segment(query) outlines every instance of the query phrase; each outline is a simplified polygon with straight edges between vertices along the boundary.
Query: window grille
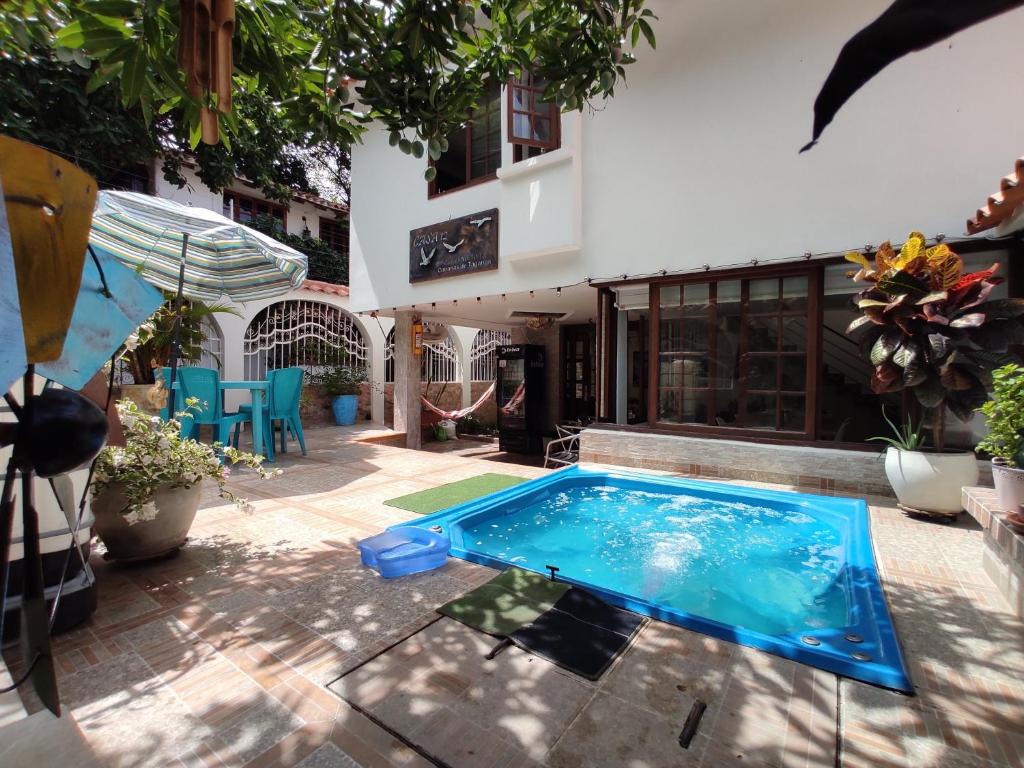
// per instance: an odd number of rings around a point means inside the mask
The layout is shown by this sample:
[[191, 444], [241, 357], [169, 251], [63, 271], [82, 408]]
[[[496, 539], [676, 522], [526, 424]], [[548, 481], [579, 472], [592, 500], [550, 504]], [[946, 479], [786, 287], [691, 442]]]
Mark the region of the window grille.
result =
[[470, 352], [471, 380], [475, 382], [488, 381], [496, 381], [496, 347], [511, 344], [511, 335], [508, 331], [481, 330], [475, 335]]
[[246, 379], [257, 380], [264, 379], [268, 370], [297, 366], [303, 367], [313, 381], [330, 366], [344, 364], [365, 368], [369, 367], [369, 348], [360, 330], [348, 313], [330, 304], [304, 300], [292, 300], [277, 303], [261, 311], [248, 326], [243, 340], [244, 374]]

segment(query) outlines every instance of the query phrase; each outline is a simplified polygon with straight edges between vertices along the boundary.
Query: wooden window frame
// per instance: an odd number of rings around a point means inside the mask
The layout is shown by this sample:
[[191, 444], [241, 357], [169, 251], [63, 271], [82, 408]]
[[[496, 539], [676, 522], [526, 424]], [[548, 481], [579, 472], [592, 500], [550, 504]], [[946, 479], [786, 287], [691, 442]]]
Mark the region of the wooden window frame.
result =
[[[771, 268], [750, 268], [651, 281], [649, 291], [649, 337], [651, 341], [648, 351], [648, 427], [666, 431], [705, 436], [756, 438], [771, 438], [775, 440], [812, 442], [816, 440], [818, 422], [817, 405], [822, 318], [821, 293], [823, 282], [823, 264], [807, 264], [783, 265]], [[709, 322], [714, 320], [718, 308], [714, 289], [722, 281], [741, 280], [741, 317], [747, 318], [746, 306], [749, 300], [749, 280], [777, 278], [781, 278], [808, 276], [806, 362], [804, 391], [805, 405], [803, 430], [760, 429], [744, 426], [731, 427], [709, 423], [715, 412], [714, 397], [709, 398], [708, 424], [680, 424], [658, 420], [660, 339], [660, 289], [693, 284], [709, 283]], [[741, 366], [745, 370], [748, 365], [745, 340], [747, 323], [743, 322], [740, 328], [742, 351]], [[750, 391], [744, 383], [738, 390], [740, 414], [744, 413], [746, 399]], [[776, 390], [772, 393], [778, 398], [786, 394], [779, 388], [780, 364], [776, 368]], [[709, 339], [709, 356], [715, 344]], [[781, 360], [782, 354], [776, 349], [776, 359]], [[780, 309], [776, 317], [784, 317]], [[740, 381], [746, 381], [741, 374]]]
[[[442, 191], [438, 191], [436, 177], [428, 183], [428, 199], [454, 193], [473, 186], [495, 180], [497, 176], [497, 171], [501, 166], [501, 141], [499, 136], [498, 147], [498, 162], [495, 172], [476, 178], [472, 177], [473, 154], [472, 150], [473, 130], [473, 121], [479, 112], [479, 108], [471, 112], [462, 130], [465, 134], [465, 173], [466, 183], [456, 187]], [[500, 112], [500, 89], [499, 91], [499, 99], [494, 101], [496, 109]], [[435, 163], [431, 158], [428, 162], [429, 167], [436, 167]]]
[[[535, 104], [539, 103], [545, 87], [534, 84], [534, 72], [526, 71], [517, 78], [511, 79], [507, 86], [507, 130], [508, 142], [518, 148], [532, 147], [545, 151], [557, 150], [561, 145], [561, 113], [554, 101], [544, 104], [544, 112], [537, 109], [516, 109], [514, 101], [515, 90], [521, 90], [532, 96]], [[547, 140], [532, 139], [534, 119], [549, 119], [551, 123], [551, 138]], [[517, 137], [514, 130], [516, 115], [526, 116], [530, 131], [530, 137]], [[524, 151], [514, 158], [516, 162], [526, 158]]]
[[[240, 206], [240, 202], [244, 200], [252, 203], [254, 212], [257, 206], [264, 206], [269, 210], [276, 210], [281, 213], [282, 231], [287, 233], [287, 227], [288, 207], [284, 205], [242, 193], [237, 192], [233, 190], [224, 190], [222, 194], [222, 202], [230, 199], [232, 203], [231, 207], [232, 219], [237, 222], [242, 223], [239, 217]], [[267, 215], [274, 215], [272, 212]]]
[[[333, 218], [321, 216], [319, 218], [319, 239], [328, 243], [332, 250], [343, 255], [348, 253], [348, 243], [346, 242], [336, 244], [334, 240], [343, 239], [340, 232], [342, 220], [336, 217]], [[329, 240], [324, 237], [324, 227], [325, 223], [332, 232], [332, 238]]]

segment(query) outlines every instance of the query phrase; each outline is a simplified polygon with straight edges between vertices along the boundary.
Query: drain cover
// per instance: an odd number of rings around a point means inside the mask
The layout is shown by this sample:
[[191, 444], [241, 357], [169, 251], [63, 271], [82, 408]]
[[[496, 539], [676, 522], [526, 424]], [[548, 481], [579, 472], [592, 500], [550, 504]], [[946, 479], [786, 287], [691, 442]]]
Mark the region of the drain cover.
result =
[[851, 655], [855, 660], [867, 662], [873, 660], [869, 653], [858, 651], [851, 654]]
[[844, 635], [844, 639], [852, 643], [859, 643], [863, 642], [863, 638], [856, 634], [851, 633]]
[[802, 642], [810, 646], [820, 646], [820, 641], [816, 637], [810, 636], [802, 636], [801, 639]]

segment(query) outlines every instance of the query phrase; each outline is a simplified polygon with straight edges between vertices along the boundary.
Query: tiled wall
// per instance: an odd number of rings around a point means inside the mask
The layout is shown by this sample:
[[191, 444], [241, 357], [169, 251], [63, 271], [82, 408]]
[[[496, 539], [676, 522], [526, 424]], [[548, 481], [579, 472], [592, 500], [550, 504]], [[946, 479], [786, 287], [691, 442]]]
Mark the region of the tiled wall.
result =
[[[704, 477], [738, 479], [798, 486], [839, 493], [894, 496], [884, 472], [884, 461], [879, 453], [748, 442], [597, 428], [584, 431], [581, 440], [580, 460], [584, 461], [669, 471]], [[981, 482], [990, 482], [990, 470], [985, 463]]]
[[1009, 603], [1018, 617], [1024, 618], [1024, 536], [1013, 531], [1004, 520], [1005, 512], [1001, 510], [994, 490], [987, 488], [963, 488], [963, 503], [965, 508], [984, 530], [984, 548], [982, 565], [985, 572], [997, 586]]

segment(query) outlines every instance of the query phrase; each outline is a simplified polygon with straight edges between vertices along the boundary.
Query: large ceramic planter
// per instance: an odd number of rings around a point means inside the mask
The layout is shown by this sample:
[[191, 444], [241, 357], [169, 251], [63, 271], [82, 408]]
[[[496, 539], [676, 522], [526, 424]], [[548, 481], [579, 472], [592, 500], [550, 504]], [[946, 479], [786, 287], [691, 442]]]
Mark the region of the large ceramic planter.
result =
[[979, 475], [976, 457], [971, 452], [939, 453], [912, 451], [891, 447], [886, 450], [885, 467], [886, 475], [901, 505], [908, 510], [945, 515], [955, 515], [962, 511], [961, 495], [963, 487], [977, 484]]
[[342, 395], [334, 398], [332, 402], [332, 408], [336, 425], [351, 425], [355, 423], [358, 409], [358, 395]]
[[150, 415], [158, 415], [166, 402], [166, 393], [162, 386], [154, 384], [119, 384], [120, 394], [118, 399], [131, 399], [141, 410]]
[[1024, 469], [1007, 466], [1004, 460], [996, 458], [992, 460], [992, 466], [994, 485], [997, 495], [999, 504], [1002, 509], [1009, 512], [1018, 512], [1024, 504]]
[[122, 513], [127, 504], [123, 486], [118, 483], [113, 483], [92, 499], [91, 505], [95, 519], [94, 527], [112, 557], [119, 560], [143, 560], [164, 556], [177, 550], [185, 541], [198, 509], [201, 497], [201, 483], [187, 488], [164, 486], [157, 490], [152, 499], [157, 511], [155, 518], [128, 525]]

